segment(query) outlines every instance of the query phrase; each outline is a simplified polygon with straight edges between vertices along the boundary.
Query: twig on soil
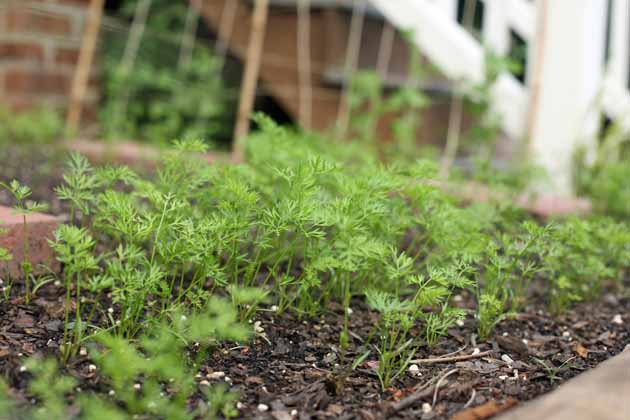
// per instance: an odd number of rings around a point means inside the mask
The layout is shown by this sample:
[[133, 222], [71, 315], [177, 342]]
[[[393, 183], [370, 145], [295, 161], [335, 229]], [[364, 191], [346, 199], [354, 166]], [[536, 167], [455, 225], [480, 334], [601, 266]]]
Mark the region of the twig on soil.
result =
[[432, 406], [431, 405], [432, 409], [434, 407], [436, 403], [439, 390], [442, 383], [447, 377], [459, 371], [460, 370], [456, 368], [451, 370], [445, 374], [441, 377], [440, 378], [435, 386], [433, 397]]
[[464, 346], [453, 352], [445, 354], [438, 357], [447, 357], [454, 356], [460, 353], [465, 350], [467, 346], [465, 344]]
[[473, 402], [476, 396], [476, 389], [473, 388], [472, 391], [471, 396], [462, 409], [465, 409], [469, 407]]
[[435, 358], [419, 359], [412, 360], [408, 363], [417, 364], [423, 364], [446, 363], [463, 361], [480, 358], [491, 355], [495, 350], [487, 350], [489, 351], [482, 352], [475, 354], [457, 356], [447, 357], [439, 357]]
[[386, 417], [390, 416], [397, 412], [401, 411], [413, 405], [422, 399], [430, 397], [434, 391], [433, 383], [439, 380], [442, 376], [443, 370], [438, 374], [441, 375], [435, 377], [418, 387], [414, 393], [404, 398], [397, 402], [392, 404], [385, 409], [387, 415]]

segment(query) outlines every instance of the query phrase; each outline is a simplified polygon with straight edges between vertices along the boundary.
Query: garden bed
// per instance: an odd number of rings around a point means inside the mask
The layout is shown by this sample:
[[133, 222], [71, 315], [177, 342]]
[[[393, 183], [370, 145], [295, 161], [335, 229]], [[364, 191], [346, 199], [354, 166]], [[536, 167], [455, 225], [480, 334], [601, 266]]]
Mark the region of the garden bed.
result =
[[[200, 390], [209, 384], [226, 383], [240, 392], [240, 414], [247, 419], [253, 417], [289, 419], [294, 409], [300, 414], [296, 418], [401, 418], [446, 419], [468, 407], [475, 407], [490, 401], [521, 403], [548, 392], [570, 378], [621, 352], [630, 341], [629, 323], [630, 299], [607, 294], [598, 303], [581, 304], [560, 317], [551, 315], [542, 306], [532, 306], [512, 319], [500, 323], [488, 340], [475, 342], [474, 319], [466, 319], [462, 326], [449, 329], [448, 334], [435, 348], [418, 351], [416, 358], [432, 358], [450, 355], [454, 358], [471, 355], [479, 349], [486, 357], [460, 361], [417, 363], [418, 369], [408, 369], [399, 382], [382, 393], [375, 372], [376, 360], [369, 358], [346, 377], [339, 367], [341, 354], [338, 345], [338, 338], [342, 325], [341, 307], [330, 309], [329, 313], [317, 318], [300, 320], [289, 314], [277, 315], [267, 308], [259, 318], [259, 335], [250, 343], [238, 345], [231, 343], [222, 346], [200, 365], [195, 380]], [[18, 399], [26, 400], [27, 372], [21, 371], [25, 359], [34, 354], [55, 355], [62, 337], [63, 289], [52, 284], [42, 288], [30, 306], [17, 299], [0, 303], [0, 374], [12, 379]], [[97, 372], [90, 369], [92, 362], [86, 355], [71, 360], [66, 371], [79, 380], [78, 387], [84, 391], [75, 391], [69, 398], [75, 398], [82, 392], [95, 391], [106, 395], [109, 389]], [[352, 345], [344, 357], [353, 359], [361, 350], [361, 337], [367, 337], [376, 314], [357, 301], [351, 314]], [[433, 393], [422, 393], [424, 387], [453, 369], [458, 370], [442, 383], [431, 412], [425, 404], [433, 404]], [[397, 409], [405, 399], [416, 395], [425, 395], [404, 408]], [[473, 306], [468, 296], [461, 296], [461, 307]], [[188, 404], [196, 406], [194, 397]], [[506, 355], [514, 361], [506, 363]]]
[[[511, 302], [528, 299], [515, 313], [495, 314], [487, 337], [480, 339], [479, 299], [471, 283], [449, 285], [447, 300], [424, 306], [408, 333], [411, 341], [420, 343], [400, 375], [384, 387], [379, 375], [378, 333], [383, 315], [367, 304], [360, 287], [353, 291], [347, 309], [339, 298], [330, 298], [311, 315], [281, 303], [287, 293], [275, 269], [286, 270], [286, 276], [303, 277], [306, 256], [298, 254], [293, 267], [284, 260], [260, 265], [253, 283], [275, 290], [271, 302], [255, 301], [253, 315], [247, 305], [239, 304], [241, 316], [253, 330], [252, 340], [223, 340], [205, 357], [196, 361], [199, 349], [195, 341], [186, 340], [186, 360], [195, 360], [188, 372], [194, 389], [184, 402], [191, 411], [205, 405], [209, 388], [222, 383], [238, 394], [238, 416], [281, 419], [298, 418], [447, 418], [493, 401], [502, 403], [487, 410], [492, 414], [552, 390], [566, 380], [621, 352], [630, 343], [629, 322], [630, 305], [622, 262], [622, 236], [610, 245], [615, 258], [605, 263], [621, 265], [595, 279], [586, 274], [582, 281], [595, 290], [588, 302], [569, 304], [579, 299], [568, 293], [555, 309], [560, 315], [549, 312], [549, 294], [563, 293], [563, 284], [553, 284], [555, 266], [535, 276], [528, 274], [527, 264], [539, 264], [548, 251], [543, 248], [530, 258], [520, 250], [532, 235], [548, 235], [526, 223], [521, 226], [522, 209], [480, 208], [468, 215], [442, 195], [438, 188], [424, 183], [413, 184], [409, 192], [432, 204], [425, 209], [437, 225], [433, 240], [425, 246], [456, 253], [466, 244], [445, 237], [460, 233], [462, 238], [483, 239], [476, 230], [490, 230], [502, 252], [472, 249], [470, 252], [495, 252], [494, 258], [524, 259], [523, 267], [514, 265], [511, 282], [530, 277], [531, 289]], [[105, 293], [84, 291], [80, 299], [75, 298], [76, 287], [66, 262], [61, 276], [44, 279], [29, 302], [25, 297], [24, 284], [16, 280], [0, 305], [0, 376], [8, 379], [11, 397], [25, 408], [43, 398], [33, 398], [33, 375], [27, 360], [32, 356], [57, 356], [63, 346], [68, 321], [80, 304], [90, 329], [116, 329], [115, 319], [125, 319], [115, 287], [105, 286]], [[252, 167], [217, 169], [221, 177], [199, 195], [187, 195], [185, 209], [222, 210], [229, 217], [237, 213], [233, 206], [253, 199], [246, 187], [256, 188], [256, 206], [269, 206], [269, 212], [244, 221], [242, 250], [251, 258], [258, 257], [253, 244], [267, 227], [260, 221], [292, 203], [281, 202], [293, 191], [280, 189], [283, 181], [304, 182], [305, 190], [314, 186], [309, 178], [299, 179], [301, 168], [290, 163], [304, 152], [279, 144], [288, 135], [274, 127], [260, 140]], [[111, 228], [124, 214], [85, 217], [53, 191], [63, 183], [61, 153], [43, 147], [33, 152], [8, 149], [0, 181], [15, 179], [34, 188], [30, 199], [50, 203], [50, 211], [69, 224], [84, 225], [99, 241], [91, 255], [108, 257], [92, 268], [96, 279], [124, 243]], [[77, 381], [63, 396], [72, 411], [87, 393], [121, 407], [119, 387], [114, 394], [111, 375], [102, 374], [102, 360], [94, 352], [101, 348], [86, 340], [68, 357], [63, 372]], [[382, 184], [340, 171], [344, 181], [334, 187], [361, 203], [357, 214], [374, 201], [386, 207], [392, 202], [407, 205], [408, 196], [395, 197], [393, 190], [407, 188], [398, 178], [399, 173], [387, 173]], [[584, 225], [573, 221], [564, 234], [591, 235], [568, 254], [573, 262], [567, 263], [561, 256], [549, 261], [568, 271], [594, 251], [590, 240], [604, 241], [617, 225]], [[192, 308], [195, 297], [182, 298], [198, 278], [185, 261], [168, 294], [160, 297], [174, 307], [160, 315], [169, 320], [173, 311]], [[368, 260], [369, 273], [379, 273], [371, 287], [382, 283], [390, 268], [404, 271], [405, 251], [413, 256], [415, 236], [405, 235], [393, 256], [381, 257], [388, 270]], [[186, 152], [160, 176], [167, 186], [167, 175], [177, 177], [182, 188], [202, 172], [204, 160]], [[115, 189], [123, 201], [137, 188], [133, 211], [148, 212], [159, 222], [162, 207], [151, 208], [148, 184], [142, 182]], [[429, 314], [447, 306], [457, 314], [430, 346], [424, 330]], [[129, 325], [138, 331], [125, 337], [131, 344], [142, 330], [153, 330], [155, 294], [148, 294], [139, 318]], [[434, 271], [428, 263], [415, 283], [406, 284], [399, 296], [403, 303], [412, 299], [415, 288], [458, 271]], [[199, 283], [199, 292], [236, 300], [230, 287], [216, 286], [212, 274]], [[487, 288], [489, 267], [493, 260], [483, 256], [477, 287]], [[244, 261], [224, 252], [216, 258], [226, 271]], [[322, 185], [333, 180], [327, 174], [332, 170], [311, 157]], [[204, 223], [203, 212], [185, 210], [178, 216], [193, 223]], [[380, 219], [398, 223], [378, 206], [367, 209], [379, 215], [371, 229], [378, 232]], [[301, 240], [297, 227], [281, 245], [292, 249]], [[607, 268], [596, 262], [583, 267], [596, 277]], [[15, 200], [7, 192], [0, 193], [0, 205], [15, 205]], [[144, 384], [142, 374], [127, 391], [134, 396]], [[354, 183], [374, 195], [365, 198], [360, 190], [342, 190]], [[108, 205], [108, 193], [96, 189], [101, 205]], [[215, 194], [220, 205], [203, 203], [208, 194]], [[331, 236], [341, 222], [328, 222]], [[442, 207], [449, 223], [440, 228]], [[272, 160], [278, 159], [276, 171], [267, 171]], [[323, 269], [319, 275], [330, 282], [334, 279]], [[148, 175], [148, 182], [161, 182], [159, 176]], [[605, 260], [607, 250], [597, 250], [599, 259]], [[431, 225], [411, 232], [426, 234]], [[173, 234], [179, 234], [180, 224], [173, 222]], [[320, 203], [335, 209], [336, 200]], [[166, 394], [173, 389], [161, 378]], [[93, 212], [105, 211], [91, 202]], [[244, 271], [234, 270], [235, 282]], [[140, 249], [148, 254], [149, 241]], [[491, 225], [479, 222], [491, 216]], [[521, 235], [510, 244], [509, 235]], [[158, 267], [168, 273], [168, 264]], [[168, 247], [171, 241], [165, 239], [162, 246]], [[188, 169], [195, 176], [185, 177]], [[401, 211], [394, 204], [390, 211]], [[326, 264], [341, 264], [329, 259]]]

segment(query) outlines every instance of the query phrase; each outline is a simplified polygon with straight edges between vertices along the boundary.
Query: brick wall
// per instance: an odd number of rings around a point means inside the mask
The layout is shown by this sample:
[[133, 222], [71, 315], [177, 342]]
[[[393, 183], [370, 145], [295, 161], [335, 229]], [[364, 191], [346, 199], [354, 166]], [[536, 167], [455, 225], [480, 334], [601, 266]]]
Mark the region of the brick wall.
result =
[[[74, 69], [77, 61], [89, 0], [0, 0], [0, 104], [5, 105], [16, 111], [21, 111], [40, 106], [53, 106], [62, 110], [67, 106]], [[92, 80], [85, 99], [86, 106], [84, 116], [87, 120], [93, 117], [98, 94], [98, 87], [96, 81]]]

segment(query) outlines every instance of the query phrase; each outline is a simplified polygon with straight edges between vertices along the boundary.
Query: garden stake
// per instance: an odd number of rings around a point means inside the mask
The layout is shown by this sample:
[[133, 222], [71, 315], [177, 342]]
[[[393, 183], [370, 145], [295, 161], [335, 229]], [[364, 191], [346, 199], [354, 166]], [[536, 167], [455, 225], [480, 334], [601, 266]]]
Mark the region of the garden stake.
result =
[[245, 138], [249, 133], [250, 116], [253, 108], [264, 43], [268, 12], [269, 0], [256, 0], [255, 6], [252, 18], [252, 24], [244, 74], [242, 82], [239, 107], [234, 135], [232, 157], [234, 161], [241, 162], [245, 159]]
[[103, 10], [104, 0], [91, 0], [89, 7], [85, 32], [81, 46], [77, 65], [74, 74], [66, 123], [66, 133], [73, 134], [78, 130], [80, 123], [82, 111], [82, 103], [87, 89], [88, 81], [92, 66]]

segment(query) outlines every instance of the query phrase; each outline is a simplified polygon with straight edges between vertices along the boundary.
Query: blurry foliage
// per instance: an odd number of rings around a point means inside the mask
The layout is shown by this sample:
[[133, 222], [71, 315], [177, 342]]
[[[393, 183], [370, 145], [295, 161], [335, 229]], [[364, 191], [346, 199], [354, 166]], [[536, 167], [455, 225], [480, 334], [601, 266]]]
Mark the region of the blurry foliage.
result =
[[574, 179], [578, 192], [592, 198], [595, 208], [600, 212], [609, 214], [619, 218], [630, 218], [630, 132], [624, 129], [620, 122], [614, 122], [605, 129], [595, 152], [594, 161], [590, 162], [587, 157], [588, 153], [584, 148], [578, 150], [575, 157], [575, 168]]
[[[204, 39], [196, 39], [190, 62], [178, 69], [178, 57], [184, 29], [187, 6], [186, 2], [176, 2], [165, 0], [153, 0], [138, 54], [131, 70], [127, 75], [121, 68], [120, 63], [127, 40], [127, 34], [122, 35], [116, 32], [106, 32], [102, 56], [104, 71], [104, 89], [103, 104], [100, 114], [100, 122], [107, 138], [129, 138], [162, 144], [166, 144], [176, 138], [201, 138], [209, 143], [228, 136], [232, 127], [232, 111], [234, 104], [219, 71], [221, 67], [220, 59], [213, 56]], [[132, 19], [137, 1], [126, 0], [119, 11], [124, 18]]]
[[59, 113], [51, 108], [42, 108], [19, 113], [15, 113], [4, 107], [0, 106], [0, 146], [10, 144], [20, 145], [37, 144], [46, 144], [58, 139], [62, 136], [63, 130], [63, 122]]

